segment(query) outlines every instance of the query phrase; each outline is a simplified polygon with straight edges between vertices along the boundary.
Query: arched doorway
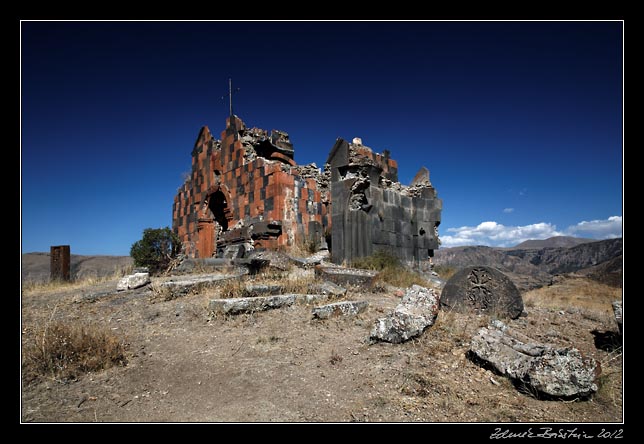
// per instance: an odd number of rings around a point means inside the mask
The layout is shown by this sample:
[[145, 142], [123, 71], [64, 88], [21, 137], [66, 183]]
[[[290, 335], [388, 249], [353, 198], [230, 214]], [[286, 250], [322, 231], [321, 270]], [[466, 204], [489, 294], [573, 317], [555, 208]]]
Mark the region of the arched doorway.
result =
[[222, 231], [228, 231], [227, 209], [228, 210], [226, 198], [224, 194], [221, 190], [217, 190], [209, 196], [208, 207], [212, 213], [215, 220], [222, 228]]

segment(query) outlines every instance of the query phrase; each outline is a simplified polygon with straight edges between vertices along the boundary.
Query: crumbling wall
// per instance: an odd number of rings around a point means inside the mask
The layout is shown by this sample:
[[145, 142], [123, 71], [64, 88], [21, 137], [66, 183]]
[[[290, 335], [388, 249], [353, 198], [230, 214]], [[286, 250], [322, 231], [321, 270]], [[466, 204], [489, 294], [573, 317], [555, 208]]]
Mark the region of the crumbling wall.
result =
[[339, 138], [332, 148], [327, 163], [331, 169], [332, 235], [332, 261], [336, 263], [349, 263], [356, 258], [367, 256], [379, 250], [385, 250], [394, 254], [410, 266], [418, 266], [427, 261], [439, 244], [437, 228], [440, 223], [442, 204], [429, 180], [429, 171], [423, 167], [408, 187], [397, 182], [397, 164], [386, 151], [382, 154], [375, 153], [356, 138], [351, 144]]
[[327, 212], [328, 198], [328, 185], [324, 186], [324, 175], [314, 164], [298, 166], [293, 159], [294, 149], [287, 133], [275, 130], [270, 132], [256, 128], [248, 129], [237, 116], [231, 116], [227, 121], [226, 129], [221, 133], [221, 141], [214, 139], [207, 127], [202, 128], [192, 153], [192, 172], [175, 197], [173, 208], [173, 229], [180, 236], [188, 257], [222, 256], [228, 246], [243, 245], [245, 250], [256, 248], [274, 249], [299, 243], [310, 242], [320, 243], [330, 222]]

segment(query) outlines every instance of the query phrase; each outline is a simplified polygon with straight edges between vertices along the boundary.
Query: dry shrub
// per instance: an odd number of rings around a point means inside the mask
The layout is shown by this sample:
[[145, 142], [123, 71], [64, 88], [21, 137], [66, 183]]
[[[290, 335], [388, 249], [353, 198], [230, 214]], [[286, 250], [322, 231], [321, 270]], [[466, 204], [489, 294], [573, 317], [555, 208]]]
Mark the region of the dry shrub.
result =
[[226, 281], [218, 288], [219, 292], [219, 298], [236, 298], [249, 296], [248, 292], [246, 288], [246, 282], [242, 279], [231, 279]]
[[454, 267], [446, 265], [435, 265], [433, 269], [439, 276], [442, 279], [446, 281], [450, 279], [458, 270], [456, 267]]
[[331, 365], [335, 365], [343, 361], [343, 357], [340, 355], [334, 350], [332, 350], [332, 353], [330, 357], [329, 361]]
[[115, 365], [126, 365], [127, 361], [125, 356], [126, 344], [112, 332], [95, 325], [57, 321], [45, 326], [41, 333], [35, 335], [32, 342], [23, 347], [23, 375], [27, 383], [42, 377], [50, 377], [57, 380], [65, 381], [78, 379], [82, 374], [99, 371]]

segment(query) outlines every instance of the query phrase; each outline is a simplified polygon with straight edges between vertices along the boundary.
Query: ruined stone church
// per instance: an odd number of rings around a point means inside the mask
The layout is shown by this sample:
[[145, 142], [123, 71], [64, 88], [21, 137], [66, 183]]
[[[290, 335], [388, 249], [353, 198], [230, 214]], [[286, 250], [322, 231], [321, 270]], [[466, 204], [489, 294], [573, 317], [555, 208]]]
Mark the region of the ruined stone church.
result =
[[192, 149], [192, 172], [175, 195], [173, 207], [173, 229], [182, 241], [185, 254], [192, 258], [224, 257], [244, 257], [254, 250], [287, 248], [295, 245], [330, 249], [333, 263], [350, 263], [353, 259], [369, 255], [380, 249], [387, 250], [411, 266], [424, 263], [439, 246], [438, 227], [441, 215], [442, 203], [429, 179], [429, 171], [423, 166], [408, 187], [398, 183], [397, 164], [386, 149], [382, 154], [375, 153], [357, 138], [351, 143], [339, 138], [332, 147], [324, 167], [320, 170], [315, 164], [297, 165], [294, 159], [294, 149], [287, 133], [247, 127], [239, 117], [230, 115], [220, 139], [216, 139], [205, 125], [201, 130]]

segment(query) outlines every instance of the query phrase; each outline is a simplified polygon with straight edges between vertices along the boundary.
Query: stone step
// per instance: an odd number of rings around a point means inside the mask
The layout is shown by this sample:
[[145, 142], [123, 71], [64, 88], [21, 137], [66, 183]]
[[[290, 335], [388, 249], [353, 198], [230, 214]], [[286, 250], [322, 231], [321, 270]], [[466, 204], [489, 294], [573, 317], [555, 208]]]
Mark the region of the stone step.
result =
[[291, 306], [295, 303], [306, 304], [325, 302], [334, 298], [336, 296], [330, 295], [289, 294], [281, 295], [250, 297], [216, 299], [212, 299], [209, 304], [209, 310], [215, 313], [228, 314], [234, 315], [236, 314], [263, 311]]
[[323, 279], [339, 285], [368, 286], [372, 285], [378, 273], [376, 271], [342, 267], [324, 266], [319, 265], [315, 267], [315, 274]]
[[341, 301], [317, 307], [312, 310], [313, 317], [317, 319], [326, 319], [338, 316], [354, 316], [366, 310], [368, 303], [367, 301]]
[[172, 298], [182, 296], [194, 289], [199, 289], [214, 285], [217, 285], [225, 281], [234, 279], [238, 279], [249, 272], [245, 269], [241, 269], [236, 272], [229, 274], [211, 274], [195, 275], [183, 277], [174, 277], [169, 280], [159, 283], [158, 287], [162, 292], [166, 291], [169, 292]]

